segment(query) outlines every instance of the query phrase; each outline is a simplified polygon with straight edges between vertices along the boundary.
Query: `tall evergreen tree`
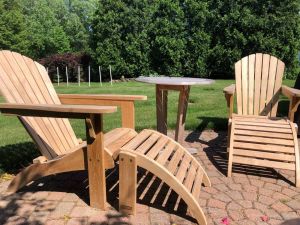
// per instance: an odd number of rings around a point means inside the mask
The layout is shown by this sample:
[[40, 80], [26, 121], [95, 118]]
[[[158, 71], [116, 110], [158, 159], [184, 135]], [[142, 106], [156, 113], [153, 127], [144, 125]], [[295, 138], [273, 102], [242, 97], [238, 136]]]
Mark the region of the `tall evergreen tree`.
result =
[[147, 7], [147, 1], [132, 0], [132, 1], [118, 1], [100, 0], [92, 25], [92, 49], [94, 49], [94, 57], [99, 64], [106, 68], [110, 65], [112, 65], [116, 74], [120, 75], [135, 76], [143, 74], [148, 75], [149, 73], [149, 67], [148, 58], [149, 46], [146, 27], [147, 27], [147, 14], [145, 10]]
[[184, 63], [186, 56], [186, 20], [184, 13], [180, 5], [179, 1], [169, 0], [159, 0], [150, 6], [150, 22], [148, 30], [148, 37], [150, 41], [150, 61], [152, 69], [159, 74], [175, 76], [185, 75], [182, 72], [184, 67]]
[[212, 15], [210, 24], [212, 41], [211, 46], [212, 50], [209, 59], [208, 68], [216, 75], [220, 75], [224, 76], [226, 72], [228, 77], [232, 76], [233, 66], [234, 62], [240, 58], [246, 55], [257, 52], [264, 52], [272, 54], [283, 60], [286, 64], [289, 77], [296, 76], [299, 72], [299, 63], [297, 59], [297, 55], [300, 48], [300, 18], [299, 14], [300, 8], [300, 2], [297, 0], [286, 0], [282, 1], [272, 0], [263, 1], [255, 0], [240, 0], [236, 1], [228, 0], [210, 0], [210, 8]]
[[124, 60], [126, 64], [123, 73], [131, 76], [148, 75], [151, 70], [149, 66], [149, 50], [150, 46], [149, 43], [149, 39], [147, 35], [147, 31], [149, 16], [147, 11], [148, 7], [148, 2], [145, 0], [126, 0], [126, 10], [124, 11], [122, 27], [122, 42], [123, 40], [121, 55]]
[[62, 27], [68, 38], [70, 45], [71, 50], [75, 52], [89, 52], [89, 39], [91, 28], [90, 30], [92, 18], [95, 12], [96, 4], [97, 0], [47, 0], [49, 6], [53, 11], [57, 20]]
[[61, 53], [66, 52], [70, 50], [70, 44], [68, 40], [67, 36], [59, 22], [56, 18], [54, 13], [48, 5], [47, 0], [41, 0], [37, 1], [33, 0], [26, 0], [23, 4], [25, 14], [25, 18], [28, 34], [28, 39], [30, 42], [29, 51], [29, 55], [35, 58], [40, 58], [49, 55], [57, 53]]
[[100, 0], [98, 4], [96, 12], [92, 24], [92, 49], [94, 49], [94, 57], [97, 63], [107, 70], [108, 65], [113, 65], [117, 74], [121, 74], [124, 70], [126, 66], [124, 59], [121, 57], [122, 45], [121, 31], [122, 27], [121, 26], [126, 5], [122, 0]]
[[184, 74], [188, 74], [189, 76], [200, 77], [206, 77], [210, 75], [207, 69], [207, 63], [206, 61], [209, 54], [210, 48], [210, 44], [211, 38], [206, 26], [210, 22], [206, 19], [211, 15], [208, 9], [208, 4], [206, 1], [190, 0], [185, 0], [182, 7], [183, 7], [187, 21], [186, 34], [187, 46], [186, 53], [187, 55], [184, 66]]
[[27, 40], [27, 28], [24, 22], [24, 16], [22, 15], [22, 11], [18, 1], [16, 0], [0, 0], [0, 49], [7, 49], [12, 50], [26, 54], [28, 50], [29, 43]]

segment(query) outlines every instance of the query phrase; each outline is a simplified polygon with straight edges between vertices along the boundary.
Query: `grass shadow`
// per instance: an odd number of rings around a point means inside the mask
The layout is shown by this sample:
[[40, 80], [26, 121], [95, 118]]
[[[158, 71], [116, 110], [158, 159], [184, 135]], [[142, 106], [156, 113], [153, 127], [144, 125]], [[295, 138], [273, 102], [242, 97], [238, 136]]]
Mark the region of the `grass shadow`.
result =
[[228, 120], [225, 116], [224, 118], [218, 117], [197, 117], [198, 120], [200, 120], [200, 122], [196, 128], [195, 131], [202, 131], [207, 129], [211, 129], [215, 131], [223, 131], [227, 130], [227, 124]]
[[279, 99], [278, 105], [277, 116], [280, 117], [286, 117], [288, 116], [289, 106], [290, 101], [287, 99], [281, 99], [280, 101]]
[[33, 142], [23, 142], [25, 143], [20, 143], [11, 145], [1, 146], [0, 149], [0, 176], [2, 172], [3, 173], [15, 174], [19, 172], [19, 171], [27, 166], [32, 163], [32, 159], [33, 159], [39, 156], [39, 152], [37, 148]]

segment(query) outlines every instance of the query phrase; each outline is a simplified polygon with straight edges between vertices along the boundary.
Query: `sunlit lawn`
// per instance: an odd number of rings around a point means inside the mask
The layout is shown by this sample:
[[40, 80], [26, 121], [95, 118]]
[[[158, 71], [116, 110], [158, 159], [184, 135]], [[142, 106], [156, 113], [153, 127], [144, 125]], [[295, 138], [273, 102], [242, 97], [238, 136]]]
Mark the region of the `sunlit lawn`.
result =
[[[226, 103], [223, 95], [222, 88], [234, 82], [231, 80], [217, 80], [214, 84], [205, 86], [192, 86], [190, 95], [186, 123], [186, 129], [192, 130], [197, 129], [213, 129], [222, 130], [226, 129], [227, 124], [227, 112]], [[108, 83], [104, 83], [102, 87], [97, 83], [92, 83], [90, 88], [86, 83], [81, 85], [80, 87], [76, 84], [70, 84], [68, 88], [65, 83], [55, 87], [58, 93], [102, 94], [122, 94], [145, 95], [148, 97], [148, 101], [136, 101], [136, 129], [140, 130], [144, 128], [156, 128], [155, 85], [146, 84], [135, 82], [121, 82], [112, 84], [112, 86]], [[0, 115], [0, 146], [22, 142], [31, 140], [16, 117], [6, 116]], [[177, 107], [178, 99], [178, 92], [172, 91], [169, 92], [168, 113], [168, 121], [169, 129], [174, 129], [176, 124]], [[120, 111], [111, 115], [105, 116], [104, 126], [105, 130], [111, 130], [112, 128], [120, 126]], [[84, 138], [84, 123], [80, 120], [72, 120], [72, 125], [78, 136]], [[293, 87], [294, 81], [285, 79], [284, 83]], [[2, 97], [0, 101], [4, 101]]]
[[[227, 112], [226, 103], [223, 94], [222, 89], [235, 81], [231, 80], [216, 80], [215, 84], [204, 86], [193, 86], [191, 90], [187, 115], [186, 124], [186, 129], [191, 130], [215, 129], [216, 130], [226, 130], [227, 126]], [[87, 83], [82, 83], [80, 87], [76, 84], [70, 84], [68, 88], [64, 83], [59, 86], [55, 83], [55, 87], [58, 93], [70, 93], [93, 94], [122, 94], [145, 95], [148, 97], [148, 101], [140, 101], [136, 102], [136, 129], [139, 130], [146, 128], [156, 128], [155, 86], [136, 82], [120, 82], [114, 83], [111, 87], [110, 83], [103, 83], [102, 87], [97, 83], [92, 83], [90, 88]], [[1, 172], [1, 161], [3, 164], [3, 159], [1, 155], [1, 149], [7, 149], [7, 145], [13, 145], [21, 143], [30, 142], [31, 140], [29, 136], [16, 117], [6, 116], [0, 115], [0, 159], [0, 174]], [[178, 92], [169, 92], [168, 113], [168, 121], [169, 129], [174, 129], [176, 124], [177, 107], [178, 99]], [[120, 112], [105, 116], [104, 125], [105, 130], [107, 131], [120, 126]], [[71, 123], [78, 137], [85, 138], [85, 129], [83, 120], [72, 120]], [[20, 156], [22, 149], [26, 149], [26, 144], [17, 145], [18, 149], [11, 148], [11, 151], [17, 151]], [[281, 104], [280, 113], [286, 113], [287, 109], [287, 104]], [[289, 86], [293, 86], [295, 81], [286, 79], [283, 83]], [[4, 99], [0, 97], [2, 103]]]

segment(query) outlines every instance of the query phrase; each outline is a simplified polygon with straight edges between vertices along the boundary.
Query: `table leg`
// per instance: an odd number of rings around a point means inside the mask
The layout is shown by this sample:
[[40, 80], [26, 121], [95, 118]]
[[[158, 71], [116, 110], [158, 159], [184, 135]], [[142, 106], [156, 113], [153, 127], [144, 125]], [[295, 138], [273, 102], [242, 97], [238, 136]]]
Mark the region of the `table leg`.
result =
[[92, 207], [104, 210], [106, 203], [106, 182], [105, 177], [104, 154], [104, 149], [103, 126], [103, 115], [91, 115], [90, 119], [86, 119], [87, 146], [88, 170], [89, 185], [90, 205]]
[[178, 107], [177, 122], [175, 133], [175, 140], [179, 142], [181, 144], [183, 143], [183, 139], [185, 123], [186, 115], [188, 104], [189, 94], [190, 90], [190, 86], [182, 86], [182, 89], [180, 90]]
[[164, 134], [167, 134], [167, 107], [168, 91], [161, 88], [160, 85], [156, 85], [156, 101], [157, 119], [157, 131], [158, 131]]

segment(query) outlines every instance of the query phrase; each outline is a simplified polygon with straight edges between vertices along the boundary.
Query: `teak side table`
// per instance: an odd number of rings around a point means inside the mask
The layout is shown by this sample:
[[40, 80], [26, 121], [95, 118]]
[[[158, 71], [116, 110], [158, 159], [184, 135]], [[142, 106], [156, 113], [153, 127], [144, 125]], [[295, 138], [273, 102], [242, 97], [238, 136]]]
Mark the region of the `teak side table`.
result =
[[179, 91], [178, 109], [176, 129], [175, 132], [175, 140], [179, 142], [179, 143], [183, 143], [183, 138], [185, 123], [186, 115], [188, 104], [189, 94], [191, 85], [206, 85], [214, 83], [214, 81], [210, 79], [196, 78], [174, 77], [138, 77], [135, 81], [146, 83], [156, 84], [156, 102], [157, 124], [157, 130], [162, 133], [166, 135], [167, 133], [167, 114], [168, 92], [170, 90]]

